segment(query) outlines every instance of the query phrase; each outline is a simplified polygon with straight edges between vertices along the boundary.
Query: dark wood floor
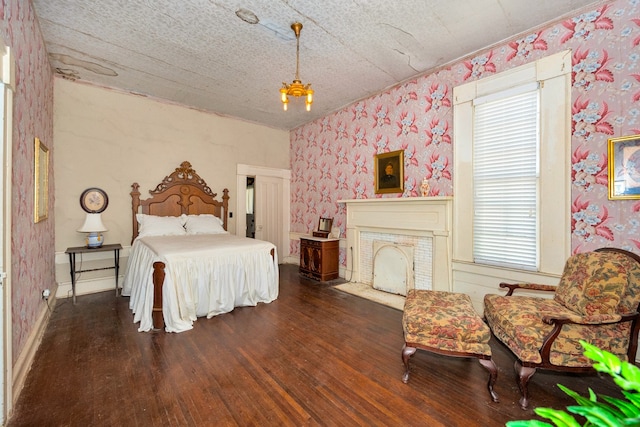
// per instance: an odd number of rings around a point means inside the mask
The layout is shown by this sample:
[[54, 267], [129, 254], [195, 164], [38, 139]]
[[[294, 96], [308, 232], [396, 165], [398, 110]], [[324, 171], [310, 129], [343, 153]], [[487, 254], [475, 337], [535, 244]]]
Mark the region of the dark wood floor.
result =
[[[176, 334], [138, 332], [126, 299], [109, 292], [79, 297], [76, 307], [67, 300], [58, 301], [8, 426], [296, 426], [317, 425], [340, 426], [358, 425], [471, 426], [502, 426], [507, 420], [532, 418], [533, 410], [522, 411], [517, 404], [518, 394], [512, 367], [514, 359], [500, 343], [491, 342], [499, 372], [496, 388], [501, 402], [492, 404], [486, 390], [487, 373], [476, 360], [449, 358], [418, 351], [412, 361], [412, 375], [408, 384], [403, 383], [401, 312], [297, 276], [297, 266], [281, 265], [280, 298], [272, 303], [237, 309], [209, 320], [200, 318], [192, 331]], [[582, 393], [590, 386], [597, 392], [619, 395], [609, 377], [564, 375], [538, 372], [530, 382], [532, 406], [562, 407], [572, 403], [554, 384], [562, 383]]]

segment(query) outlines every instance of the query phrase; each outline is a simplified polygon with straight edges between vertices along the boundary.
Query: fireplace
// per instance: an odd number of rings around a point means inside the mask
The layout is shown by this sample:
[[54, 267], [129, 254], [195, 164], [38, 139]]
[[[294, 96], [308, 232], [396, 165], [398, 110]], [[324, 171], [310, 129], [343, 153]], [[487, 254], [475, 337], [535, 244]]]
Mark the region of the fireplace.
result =
[[373, 278], [372, 285], [374, 289], [401, 295], [406, 296], [407, 290], [414, 287], [414, 258], [415, 246], [410, 244], [401, 244], [379, 240], [373, 241]]
[[[375, 288], [374, 282], [380, 279], [384, 284], [380, 288], [388, 287], [389, 282], [397, 282], [391, 292], [403, 294], [410, 285], [418, 289], [429, 289], [450, 291], [452, 287], [451, 264], [452, 241], [451, 236], [452, 210], [452, 197], [416, 197], [414, 198], [386, 198], [347, 200], [339, 201], [347, 206], [346, 236], [347, 240], [347, 272], [351, 272], [352, 281], [367, 284]], [[374, 265], [375, 259], [381, 248], [385, 248], [390, 259], [398, 264], [389, 264], [385, 267]], [[398, 287], [405, 287], [404, 292], [398, 292]], [[396, 275], [390, 280], [387, 275]], [[409, 252], [406, 247], [413, 248]]]

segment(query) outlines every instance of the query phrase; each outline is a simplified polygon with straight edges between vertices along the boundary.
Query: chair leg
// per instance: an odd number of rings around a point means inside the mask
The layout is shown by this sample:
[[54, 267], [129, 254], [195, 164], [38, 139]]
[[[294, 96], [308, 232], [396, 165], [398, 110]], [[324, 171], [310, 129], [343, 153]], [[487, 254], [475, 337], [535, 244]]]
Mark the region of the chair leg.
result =
[[536, 372], [536, 367], [526, 367], [521, 364], [519, 360], [516, 360], [514, 364], [514, 368], [518, 377], [518, 386], [521, 392], [522, 397], [519, 402], [521, 407], [523, 410], [527, 409], [529, 403], [528, 388], [528, 383], [530, 379]]
[[496, 365], [492, 359], [478, 359], [480, 363], [483, 367], [489, 371], [488, 389], [493, 402], [500, 402], [497, 394], [493, 388], [496, 382], [498, 373]]
[[410, 358], [414, 355], [417, 349], [416, 348], [407, 346], [405, 342], [402, 351], [402, 359], [405, 366], [405, 372], [403, 375], [402, 380], [405, 384], [408, 382], [409, 378], [409, 362]]

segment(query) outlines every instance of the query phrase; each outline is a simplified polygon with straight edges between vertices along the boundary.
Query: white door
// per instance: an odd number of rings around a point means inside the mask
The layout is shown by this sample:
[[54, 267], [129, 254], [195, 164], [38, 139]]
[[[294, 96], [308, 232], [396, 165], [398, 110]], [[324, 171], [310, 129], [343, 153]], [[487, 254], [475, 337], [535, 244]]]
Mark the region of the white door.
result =
[[282, 179], [274, 177], [260, 176], [255, 179], [254, 185], [255, 191], [255, 204], [254, 208], [255, 220], [255, 235], [256, 239], [268, 241], [276, 245], [278, 254], [284, 254], [281, 240], [283, 211], [282, 207], [283, 191]]

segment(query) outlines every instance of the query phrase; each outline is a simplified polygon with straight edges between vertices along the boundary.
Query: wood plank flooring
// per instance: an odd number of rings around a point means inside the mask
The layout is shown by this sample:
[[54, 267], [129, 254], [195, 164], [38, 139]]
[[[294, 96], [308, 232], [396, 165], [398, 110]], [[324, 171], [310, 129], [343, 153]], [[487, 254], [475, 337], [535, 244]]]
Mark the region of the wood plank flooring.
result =
[[[534, 418], [533, 410], [522, 411], [517, 404], [519, 396], [512, 367], [514, 358], [499, 342], [491, 341], [499, 374], [496, 390], [501, 402], [492, 403], [486, 389], [487, 373], [476, 360], [444, 357], [418, 351], [412, 360], [412, 373], [408, 385], [401, 382], [402, 312], [334, 289], [331, 285], [300, 278], [295, 265], [282, 265], [279, 299], [272, 303], [243, 308], [209, 319], [199, 319], [191, 331], [178, 334], [138, 332], [126, 299], [109, 292], [79, 297], [75, 307], [69, 299], [58, 301], [8, 426], [394, 426], [502, 426], [508, 420]], [[620, 396], [609, 377], [556, 374], [540, 371], [530, 380], [531, 405], [561, 408], [572, 403], [554, 384], [561, 383], [583, 394], [591, 386], [596, 392]]]

